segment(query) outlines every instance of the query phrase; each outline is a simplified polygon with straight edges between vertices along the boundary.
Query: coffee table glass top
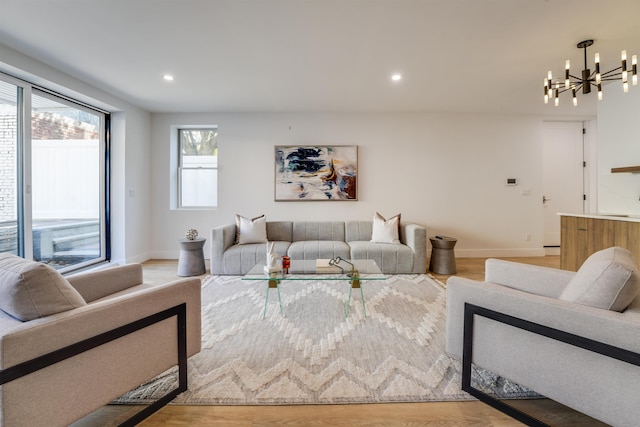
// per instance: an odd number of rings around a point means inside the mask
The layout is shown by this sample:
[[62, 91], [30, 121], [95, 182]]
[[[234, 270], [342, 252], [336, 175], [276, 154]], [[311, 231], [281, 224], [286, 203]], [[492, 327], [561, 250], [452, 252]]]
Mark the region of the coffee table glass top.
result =
[[[339, 265], [344, 269], [344, 273], [338, 267], [317, 268], [316, 260], [291, 260], [288, 274], [281, 272], [271, 273], [264, 272], [265, 263], [260, 263], [255, 266], [243, 276], [242, 280], [266, 280], [270, 279], [291, 280], [344, 280], [348, 281], [353, 280], [351, 273], [351, 267], [347, 262], [343, 262]], [[354, 260], [348, 262], [352, 262], [360, 280], [384, 280], [387, 278], [381, 271], [374, 260]]]

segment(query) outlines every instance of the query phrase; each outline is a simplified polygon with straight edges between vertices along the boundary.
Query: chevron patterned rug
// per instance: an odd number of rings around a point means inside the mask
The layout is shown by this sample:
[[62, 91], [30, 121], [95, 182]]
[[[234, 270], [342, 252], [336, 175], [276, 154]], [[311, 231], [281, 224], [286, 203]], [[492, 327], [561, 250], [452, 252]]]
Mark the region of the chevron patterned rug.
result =
[[[362, 284], [366, 306], [366, 318], [359, 292], [353, 292], [349, 316], [344, 315], [349, 293], [349, 282], [307, 280], [282, 282], [280, 287], [283, 315], [280, 314], [277, 292], [270, 292], [265, 319], [263, 313], [267, 288], [266, 282], [244, 281], [234, 276], [210, 276], [202, 282], [202, 351], [189, 360], [188, 373], [189, 389], [174, 400], [174, 404], [268, 405], [281, 404], [319, 404], [467, 400], [472, 398], [460, 389], [461, 363], [445, 354], [445, 287], [428, 275], [394, 275], [383, 281], [366, 281]], [[147, 403], [176, 385], [174, 369], [122, 397], [115, 403]], [[528, 391], [481, 372], [483, 382], [493, 389], [503, 389], [501, 394], [512, 398], [526, 397]]]

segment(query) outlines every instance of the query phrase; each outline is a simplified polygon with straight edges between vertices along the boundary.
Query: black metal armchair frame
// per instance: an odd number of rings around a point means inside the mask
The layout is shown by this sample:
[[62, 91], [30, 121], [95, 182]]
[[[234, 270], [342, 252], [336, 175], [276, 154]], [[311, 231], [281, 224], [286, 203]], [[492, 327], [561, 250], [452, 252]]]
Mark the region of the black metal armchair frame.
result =
[[487, 394], [471, 385], [471, 380], [473, 356], [473, 336], [475, 316], [480, 316], [540, 335], [634, 365], [640, 367], [640, 354], [631, 351], [539, 324], [465, 302], [464, 319], [462, 383], [462, 389], [483, 402], [529, 426], [536, 427], [549, 427], [547, 424]]
[[82, 353], [105, 344], [174, 316], [177, 320], [178, 368], [178, 386], [119, 425], [123, 427], [134, 426], [160, 409], [181, 393], [187, 390], [187, 349], [186, 326], [186, 302], [173, 307], [100, 334], [86, 339], [22, 363], [0, 371], [0, 385], [7, 383]]

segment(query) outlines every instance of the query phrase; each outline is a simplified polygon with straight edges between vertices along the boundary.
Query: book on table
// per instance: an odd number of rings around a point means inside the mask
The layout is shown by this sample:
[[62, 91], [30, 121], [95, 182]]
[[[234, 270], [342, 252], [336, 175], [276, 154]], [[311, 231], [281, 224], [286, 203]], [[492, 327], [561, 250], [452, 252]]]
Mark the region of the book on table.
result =
[[316, 262], [316, 272], [319, 273], [329, 273], [336, 274], [341, 273], [344, 271], [338, 266], [334, 265], [330, 265], [330, 259], [317, 259]]

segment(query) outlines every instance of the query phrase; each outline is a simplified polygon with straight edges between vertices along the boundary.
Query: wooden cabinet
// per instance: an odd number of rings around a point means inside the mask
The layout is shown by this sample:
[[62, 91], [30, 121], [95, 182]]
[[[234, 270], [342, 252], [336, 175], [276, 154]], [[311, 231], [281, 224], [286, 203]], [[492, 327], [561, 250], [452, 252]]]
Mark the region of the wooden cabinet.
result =
[[631, 250], [640, 266], [640, 222], [625, 220], [626, 218], [614, 219], [578, 216], [569, 216], [561, 215], [561, 249], [560, 264], [561, 268], [566, 270], [577, 271], [587, 257], [599, 250], [614, 246], [618, 246]]

